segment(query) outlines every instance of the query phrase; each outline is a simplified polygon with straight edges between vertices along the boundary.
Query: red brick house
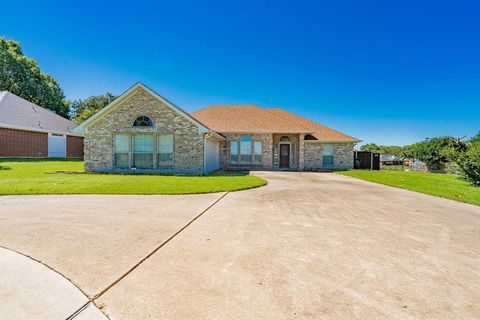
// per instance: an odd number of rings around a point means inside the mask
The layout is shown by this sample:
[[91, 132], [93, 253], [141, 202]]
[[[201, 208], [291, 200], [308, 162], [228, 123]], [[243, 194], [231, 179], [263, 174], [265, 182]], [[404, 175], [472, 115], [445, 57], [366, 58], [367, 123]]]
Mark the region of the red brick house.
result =
[[76, 124], [50, 111], [32, 103], [18, 96], [7, 91], [0, 91], [0, 157], [83, 157], [83, 134], [73, 133]]

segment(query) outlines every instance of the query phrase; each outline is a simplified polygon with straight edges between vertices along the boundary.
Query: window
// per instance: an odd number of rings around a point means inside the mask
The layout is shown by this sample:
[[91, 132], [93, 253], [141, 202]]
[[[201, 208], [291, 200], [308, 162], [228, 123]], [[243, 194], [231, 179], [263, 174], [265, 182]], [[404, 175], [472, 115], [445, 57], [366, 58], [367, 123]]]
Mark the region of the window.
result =
[[242, 136], [241, 140], [240, 141], [240, 163], [243, 164], [251, 164], [252, 160], [252, 138], [249, 136]]
[[129, 166], [129, 136], [125, 134], [116, 134], [114, 137], [114, 166], [118, 168], [128, 168]]
[[261, 164], [262, 162], [262, 142], [258, 141], [255, 141], [254, 144], [254, 163], [257, 164]]
[[239, 145], [237, 141], [231, 141], [230, 144], [230, 162], [233, 166], [234, 165], [238, 164], [238, 147]]
[[153, 168], [153, 136], [148, 134], [134, 134], [133, 137], [133, 166], [140, 168]]
[[153, 122], [150, 117], [144, 116], [140, 116], [134, 121], [133, 126], [136, 127], [153, 127]]
[[290, 140], [291, 139], [287, 136], [282, 136], [280, 139], [280, 141], [285, 142], [289, 142]]
[[333, 167], [334, 163], [334, 145], [332, 144], [323, 144], [322, 147], [322, 156], [323, 166], [326, 167]]
[[173, 135], [169, 134], [158, 135], [158, 166], [161, 167], [169, 167], [173, 166]]

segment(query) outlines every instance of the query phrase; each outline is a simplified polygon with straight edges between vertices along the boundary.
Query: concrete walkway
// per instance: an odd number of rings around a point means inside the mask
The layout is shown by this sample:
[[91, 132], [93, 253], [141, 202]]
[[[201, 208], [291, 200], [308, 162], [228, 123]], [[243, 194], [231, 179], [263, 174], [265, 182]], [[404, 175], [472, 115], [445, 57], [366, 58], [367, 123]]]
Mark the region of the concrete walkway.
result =
[[[30, 258], [13, 251], [2, 248], [0, 248], [0, 317], [2, 320], [17, 319], [65, 319], [71, 315], [73, 310], [77, 310], [89, 302], [89, 299], [75, 286], [61, 275], [42, 264]], [[96, 307], [94, 304], [90, 304], [84, 317], [79, 319], [90, 320], [107, 319]]]
[[[328, 173], [256, 172], [270, 181], [266, 187], [234, 193], [186, 196], [35, 196], [0, 198], [0, 244], [30, 255], [56, 269], [80, 287], [110, 319], [272, 319], [425, 319], [480, 319], [480, 207], [469, 205]], [[91, 310], [96, 311], [93, 304], [76, 316], [84, 316]]]

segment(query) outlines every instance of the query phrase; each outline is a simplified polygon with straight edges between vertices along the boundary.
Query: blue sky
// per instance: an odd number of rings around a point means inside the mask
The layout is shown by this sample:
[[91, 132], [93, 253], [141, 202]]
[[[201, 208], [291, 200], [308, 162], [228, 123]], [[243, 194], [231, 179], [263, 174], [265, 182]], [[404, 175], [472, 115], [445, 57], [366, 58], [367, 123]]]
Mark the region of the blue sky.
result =
[[178, 1], [16, 1], [3, 2], [0, 35], [20, 42], [26, 55], [37, 60], [42, 70], [53, 75], [59, 82], [69, 100], [109, 92], [120, 94], [139, 80], [189, 112], [210, 104], [235, 103], [254, 103], [267, 107], [281, 107], [369, 142], [384, 144], [408, 144], [435, 135], [471, 136], [480, 130], [480, 3], [476, 1], [384, 1], [356, 0], [330, 1]]

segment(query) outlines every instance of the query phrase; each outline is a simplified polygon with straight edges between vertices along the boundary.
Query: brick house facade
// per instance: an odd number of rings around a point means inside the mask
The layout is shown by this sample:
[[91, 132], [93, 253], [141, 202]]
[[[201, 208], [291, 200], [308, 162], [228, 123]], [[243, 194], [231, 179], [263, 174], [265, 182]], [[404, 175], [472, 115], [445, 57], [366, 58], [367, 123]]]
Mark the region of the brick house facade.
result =
[[[149, 171], [163, 173], [203, 174], [203, 144], [204, 134], [198, 130], [197, 126], [156, 98], [140, 87], [127, 97], [106, 116], [100, 118], [91, 124], [84, 133], [85, 138], [84, 157], [86, 172], [92, 172], [113, 171], [124, 172], [133, 167], [139, 171]], [[151, 168], [141, 168], [134, 162], [134, 140], [136, 135], [149, 135], [152, 139], [152, 163]], [[158, 139], [159, 135], [173, 135], [173, 160], [171, 166], [161, 168], [158, 164]], [[127, 136], [128, 144], [128, 168], [116, 168], [114, 157], [114, 141], [116, 135]], [[149, 117], [153, 122], [153, 127], [137, 127], [133, 126], [134, 121], [141, 116]]]
[[0, 157], [47, 157], [48, 153], [48, 135], [47, 133], [22, 130], [17, 130], [4, 128], [0, 128]]
[[359, 140], [279, 109], [267, 109], [252, 105], [218, 106], [208, 107], [189, 114], [142, 84], [138, 83], [123, 94], [108, 106], [76, 128], [75, 132], [84, 134], [85, 140], [84, 147], [85, 171], [92, 172], [162, 173], [169, 174], [204, 174], [218, 169], [229, 170], [291, 170], [348, 169], [353, 167], [353, 146]]
[[7, 91], [2, 91], [0, 94], [0, 157], [72, 157], [79, 158], [83, 157], [83, 138], [81, 134], [77, 134], [72, 132], [76, 124], [50, 111], [45, 109]]

